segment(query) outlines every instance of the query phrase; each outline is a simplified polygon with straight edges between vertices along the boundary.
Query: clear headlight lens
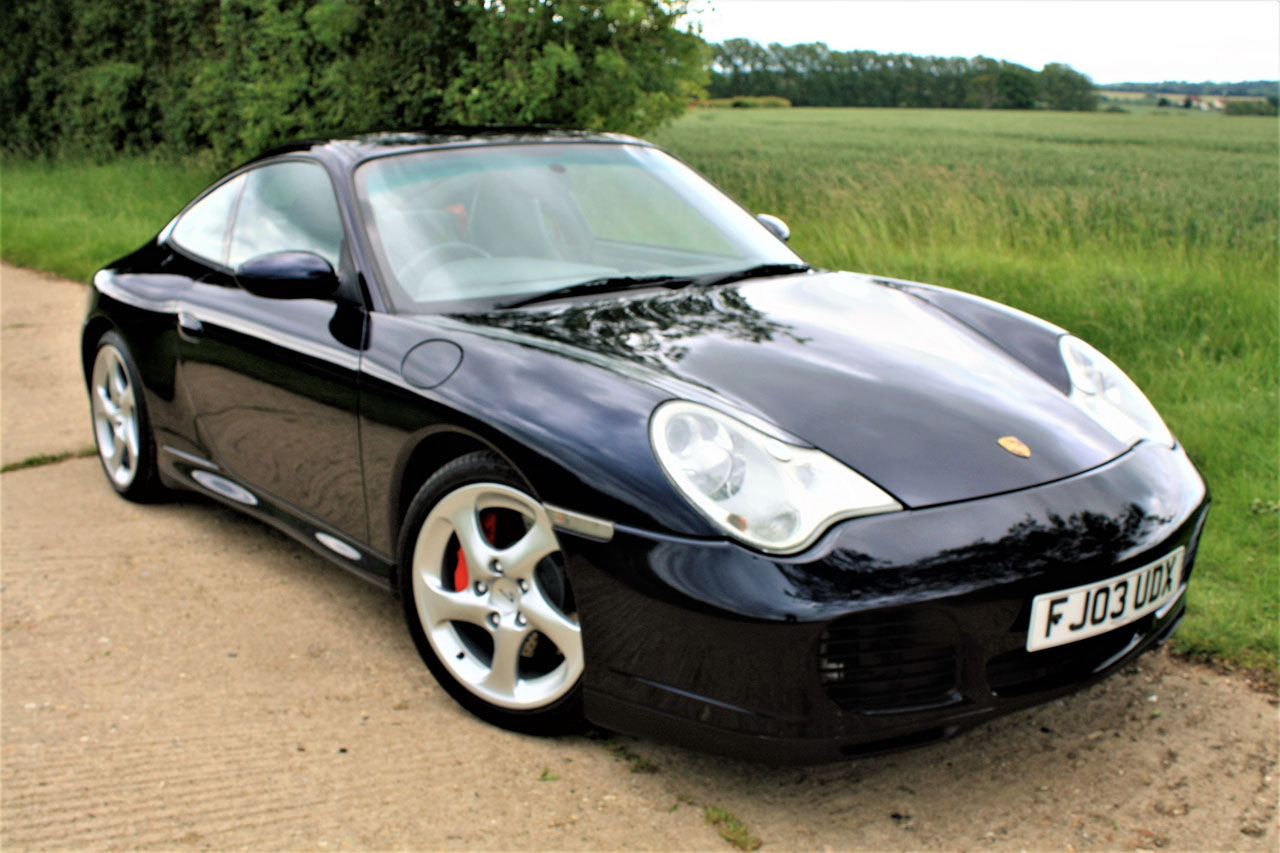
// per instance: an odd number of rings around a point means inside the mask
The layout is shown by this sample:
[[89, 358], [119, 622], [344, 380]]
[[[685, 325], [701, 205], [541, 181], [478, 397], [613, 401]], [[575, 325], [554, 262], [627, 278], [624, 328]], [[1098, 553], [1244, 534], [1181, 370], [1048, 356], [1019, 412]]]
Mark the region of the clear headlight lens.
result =
[[689, 401], [673, 400], [658, 406], [650, 422], [650, 438], [658, 462], [676, 487], [703, 515], [724, 532], [765, 552], [792, 553], [810, 545], [834, 520], [901, 510], [901, 505], [881, 489], [823, 452], [786, 443], [715, 409]]
[[1069, 399], [1093, 418], [1122, 442], [1130, 445], [1144, 439], [1173, 447], [1173, 436], [1154, 407], [1135, 383], [1104, 355], [1085, 342], [1071, 335], [1064, 335], [1060, 340], [1060, 351], [1072, 384]]

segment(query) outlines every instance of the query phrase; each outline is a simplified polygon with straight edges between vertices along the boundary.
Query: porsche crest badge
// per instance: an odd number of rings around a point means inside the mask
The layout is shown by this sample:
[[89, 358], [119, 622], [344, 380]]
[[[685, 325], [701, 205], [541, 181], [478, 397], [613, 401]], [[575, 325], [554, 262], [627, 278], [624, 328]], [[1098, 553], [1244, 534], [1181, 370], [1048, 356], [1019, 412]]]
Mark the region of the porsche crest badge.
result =
[[1017, 437], [1013, 436], [1005, 436], [998, 439], [998, 444], [1008, 452], [1018, 457], [1027, 458], [1031, 456], [1031, 451], [1029, 447]]

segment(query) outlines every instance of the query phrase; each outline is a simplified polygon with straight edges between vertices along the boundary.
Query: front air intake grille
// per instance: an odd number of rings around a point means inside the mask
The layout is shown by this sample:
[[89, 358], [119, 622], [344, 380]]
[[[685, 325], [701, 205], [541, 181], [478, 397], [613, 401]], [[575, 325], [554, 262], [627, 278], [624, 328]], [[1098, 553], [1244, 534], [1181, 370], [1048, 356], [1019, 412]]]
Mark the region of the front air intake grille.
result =
[[843, 617], [829, 624], [820, 637], [817, 658], [819, 679], [828, 697], [846, 711], [864, 713], [904, 712], [948, 705], [961, 701], [958, 689], [959, 659], [956, 629], [951, 621], [939, 613], [925, 609], [905, 608]]
[[991, 689], [998, 696], [1013, 697], [1052, 689], [1075, 683], [1087, 677], [1136, 644], [1136, 634], [1148, 632], [1152, 621], [1149, 616], [1132, 625], [1123, 627], [1099, 636], [1057, 647], [1034, 652], [1018, 649], [990, 658], [986, 668], [986, 678]]

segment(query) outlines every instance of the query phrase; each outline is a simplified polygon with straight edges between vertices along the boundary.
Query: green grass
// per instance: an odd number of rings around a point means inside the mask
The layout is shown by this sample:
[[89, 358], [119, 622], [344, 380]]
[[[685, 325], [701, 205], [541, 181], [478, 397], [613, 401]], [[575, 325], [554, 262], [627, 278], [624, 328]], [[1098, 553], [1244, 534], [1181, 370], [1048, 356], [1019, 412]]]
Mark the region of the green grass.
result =
[[626, 762], [630, 773], [651, 774], [656, 773], [661, 769], [658, 764], [631, 749], [625, 744], [618, 741], [610, 734], [594, 729], [587, 733], [588, 739], [595, 741], [605, 748], [618, 760]]
[[73, 458], [85, 458], [98, 455], [96, 447], [86, 447], [75, 451], [65, 451], [52, 454], [39, 454], [25, 458], [16, 462], [6, 464], [0, 467], [0, 473], [3, 473], [54, 464]]
[[1280, 515], [1255, 509], [1280, 497], [1280, 403], [1277, 396], [1280, 329], [1277, 240], [1280, 223], [1280, 154], [1276, 120], [1208, 115], [1022, 113], [990, 111], [792, 109], [693, 112], [655, 137], [755, 210], [779, 214], [791, 224], [793, 247], [819, 266], [870, 272], [955, 287], [1005, 302], [1055, 322], [1104, 350], [1142, 386], [1203, 472], [1214, 500], [1189, 599], [1189, 615], [1176, 640], [1179, 651], [1280, 671]]
[[747, 827], [732, 814], [721, 808], [707, 805], [704, 809], [704, 817], [707, 823], [715, 826], [720, 836], [734, 846], [744, 851], [752, 851], [758, 849], [762, 844], [762, 840], [751, 834]]
[[177, 161], [155, 157], [129, 157], [106, 163], [52, 160], [36, 162], [0, 155], [0, 252], [6, 262], [54, 272], [77, 281], [86, 281], [102, 265], [131, 251], [156, 234], [180, 209], [217, 176], [217, 171], [201, 158]]
[[[1191, 589], [1188, 618], [1175, 640], [1180, 651], [1280, 671], [1280, 514], [1268, 509], [1280, 503], [1280, 289], [1277, 240], [1280, 223], [1280, 150], [1275, 119], [1228, 117], [1195, 111], [1135, 112], [1131, 114], [794, 108], [785, 110], [696, 110], [654, 137], [754, 209], [781, 215], [792, 226], [794, 247], [819, 266], [871, 272], [956, 287], [1006, 302], [1055, 322], [1104, 350], [1142, 385], [1205, 475], [1215, 499]], [[147, 240], [214, 175], [206, 163], [134, 158], [104, 164], [40, 163], [0, 157], [0, 250], [5, 260], [85, 280], [98, 266]]]

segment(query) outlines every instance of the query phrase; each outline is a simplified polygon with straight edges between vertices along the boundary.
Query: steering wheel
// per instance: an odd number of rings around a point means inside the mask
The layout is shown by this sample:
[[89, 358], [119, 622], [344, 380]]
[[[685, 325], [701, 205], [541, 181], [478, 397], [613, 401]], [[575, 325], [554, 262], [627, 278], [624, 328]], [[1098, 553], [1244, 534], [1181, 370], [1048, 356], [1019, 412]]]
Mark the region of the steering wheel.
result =
[[456, 241], [451, 241], [430, 246], [420, 252], [401, 267], [398, 277], [405, 282], [412, 282], [419, 278], [418, 273], [426, 273], [430, 267], [468, 258], [483, 258], [492, 257], [491, 253], [471, 243]]

